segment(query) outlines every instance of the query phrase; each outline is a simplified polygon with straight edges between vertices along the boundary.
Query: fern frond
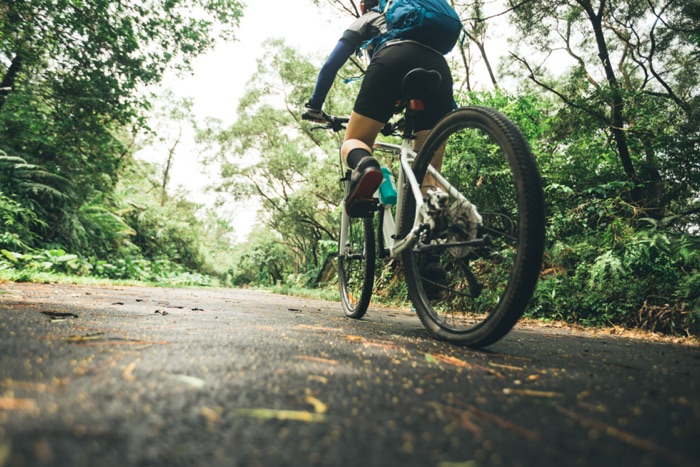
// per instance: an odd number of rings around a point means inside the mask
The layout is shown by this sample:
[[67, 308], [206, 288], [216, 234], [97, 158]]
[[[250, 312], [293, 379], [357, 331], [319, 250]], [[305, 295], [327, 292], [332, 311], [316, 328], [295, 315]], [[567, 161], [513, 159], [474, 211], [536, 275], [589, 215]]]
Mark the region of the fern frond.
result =
[[45, 184], [33, 182], [19, 182], [18, 187], [24, 192], [33, 194], [36, 196], [45, 196], [53, 198], [57, 200], [69, 200], [70, 196], [55, 188], [51, 186]]
[[7, 166], [12, 164], [19, 165], [23, 164], [27, 164], [26, 160], [20, 157], [14, 156], [8, 156], [5, 152], [0, 151], [0, 166]]
[[590, 271], [589, 286], [598, 288], [605, 287], [608, 282], [618, 280], [621, 276], [625, 275], [627, 271], [623, 264], [622, 258], [616, 256], [613, 251], [607, 251], [595, 259]]

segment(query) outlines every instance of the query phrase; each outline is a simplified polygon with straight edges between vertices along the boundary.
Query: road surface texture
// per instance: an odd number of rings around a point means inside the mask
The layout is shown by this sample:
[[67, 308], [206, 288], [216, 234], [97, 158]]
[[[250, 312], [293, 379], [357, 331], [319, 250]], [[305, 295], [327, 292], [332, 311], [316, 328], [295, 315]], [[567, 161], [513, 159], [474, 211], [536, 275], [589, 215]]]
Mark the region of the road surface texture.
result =
[[700, 466], [700, 347], [537, 326], [520, 326], [503, 340], [481, 352], [430, 339], [415, 315], [406, 310], [374, 309], [361, 321], [345, 318], [339, 304], [243, 290], [72, 286], [0, 283], [0, 467], [56, 465], [65, 466], [433, 466], [444, 467], [519, 466]]

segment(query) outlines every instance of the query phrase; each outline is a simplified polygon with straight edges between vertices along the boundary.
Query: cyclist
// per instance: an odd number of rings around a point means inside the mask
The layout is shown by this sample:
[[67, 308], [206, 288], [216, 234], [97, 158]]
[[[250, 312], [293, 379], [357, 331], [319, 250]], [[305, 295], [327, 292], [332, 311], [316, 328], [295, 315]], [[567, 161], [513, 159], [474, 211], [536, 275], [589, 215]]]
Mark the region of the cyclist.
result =
[[[415, 119], [416, 138], [414, 148], [419, 149], [431, 129], [440, 119], [454, 108], [453, 84], [449, 65], [441, 53], [429, 47], [414, 41], [397, 39], [388, 41], [379, 46], [377, 50], [368, 50], [371, 60], [366, 72], [346, 129], [344, 142], [341, 148], [341, 157], [348, 167], [353, 170], [345, 203], [347, 209], [356, 199], [371, 198], [383, 180], [380, 165], [372, 155], [372, 147], [380, 131], [393, 115], [396, 103], [401, 97], [401, 86], [404, 76], [413, 69], [420, 68], [438, 71], [442, 77], [441, 87], [431, 99], [425, 102], [425, 111], [418, 113]], [[305, 118], [322, 122], [326, 121], [322, 106], [338, 71], [350, 57], [368, 41], [386, 32], [386, 20], [384, 15], [372, 9], [378, 5], [378, 0], [364, 0], [360, 2], [361, 14], [345, 31], [320, 71], [313, 95], [306, 105]], [[441, 161], [437, 160], [433, 164], [438, 169]]]

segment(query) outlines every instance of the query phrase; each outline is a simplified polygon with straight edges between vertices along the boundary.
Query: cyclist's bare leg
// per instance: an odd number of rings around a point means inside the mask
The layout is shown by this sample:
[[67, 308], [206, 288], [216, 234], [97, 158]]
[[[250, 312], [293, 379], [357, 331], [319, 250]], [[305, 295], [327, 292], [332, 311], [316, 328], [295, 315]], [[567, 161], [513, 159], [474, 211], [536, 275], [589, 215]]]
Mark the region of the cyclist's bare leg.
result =
[[341, 156], [344, 162], [347, 166], [347, 156], [351, 150], [360, 148], [372, 153], [372, 148], [378, 134], [384, 126], [384, 123], [359, 114], [353, 111], [350, 117], [345, 134], [345, 139], [341, 149]]
[[[364, 116], [353, 111], [349, 120], [345, 134], [345, 140], [341, 148], [341, 156], [344, 162], [347, 166], [347, 156], [351, 150], [358, 148], [364, 149], [371, 154], [372, 148], [379, 133], [385, 124], [379, 121]], [[430, 131], [430, 130], [417, 131], [413, 147], [416, 152], [421, 148]], [[430, 164], [440, 172], [444, 151], [444, 145], [436, 153]], [[437, 182], [430, 174], [426, 174], [424, 181], [424, 190], [431, 186], [438, 186]]]
[[[439, 172], [441, 171], [442, 160], [443, 160], [445, 146], [443, 145], [434, 155], [431, 161], [431, 165]], [[431, 130], [416, 131], [416, 138], [414, 142], [414, 149], [417, 153], [422, 146]], [[427, 172], [424, 178], [422, 190], [424, 194], [428, 187], [438, 187], [439, 185], [432, 175]]]
[[[345, 206], [349, 208], [351, 216], [357, 216], [365, 213], [354, 209], [356, 200], [371, 198], [383, 180], [383, 176], [378, 163], [371, 155], [375, 139], [384, 125], [383, 123], [356, 113], [352, 112], [346, 129], [345, 140], [341, 148], [341, 156], [345, 164], [353, 170], [348, 185]], [[358, 209], [362, 210], [362, 202]]]

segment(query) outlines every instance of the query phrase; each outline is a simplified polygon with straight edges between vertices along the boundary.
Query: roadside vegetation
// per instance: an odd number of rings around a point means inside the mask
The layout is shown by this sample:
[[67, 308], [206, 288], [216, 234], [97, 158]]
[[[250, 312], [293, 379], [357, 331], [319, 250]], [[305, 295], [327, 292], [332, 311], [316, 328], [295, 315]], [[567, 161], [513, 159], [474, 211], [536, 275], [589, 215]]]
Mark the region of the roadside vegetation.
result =
[[[317, 131], [299, 119], [323, 57], [309, 57], [272, 38], [238, 108], [235, 124], [193, 121], [188, 111], [190, 103], [170, 95], [147, 97], [141, 90], [158, 82], [167, 67], [184, 67], [213, 43], [212, 26], [156, 9], [147, 13], [162, 23], [140, 22], [131, 15], [107, 15], [98, 1], [92, 14], [50, 8], [53, 2], [36, 0], [30, 12], [14, 2], [0, 2], [0, 280], [35, 280], [50, 272], [74, 277], [141, 281], [156, 284], [266, 287], [289, 294], [311, 289], [322, 298], [334, 298], [335, 278], [333, 256], [336, 251], [341, 169], [337, 154], [341, 136]], [[700, 286], [698, 237], [700, 221], [700, 9], [695, 2], [590, 1], [485, 2], [454, 0], [466, 26], [467, 38], [452, 56], [458, 105], [487, 105], [501, 110], [518, 124], [529, 140], [542, 172], [547, 198], [547, 248], [538, 288], [528, 313], [531, 317], [590, 325], [614, 325], [674, 334], [700, 335]], [[210, 170], [219, 172], [211, 184], [222, 203], [254, 199], [259, 208], [257, 225], [245, 241], [235, 241], [231, 221], [169, 190], [169, 169], [184, 128], [196, 132], [198, 148]], [[364, 66], [359, 60], [345, 67], [323, 110], [334, 115], [349, 114], [359, 84], [353, 80]], [[377, 298], [386, 303], [405, 304], [406, 291], [397, 268], [383, 266], [377, 281]], [[162, 164], [149, 164], [135, 156], [140, 148], [156, 138], [167, 150]], [[217, 1], [222, 10], [217, 17], [232, 35], [239, 20], [240, 4]], [[358, 12], [352, 0], [317, 2], [319, 8], [335, 7], [349, 15]], [[56, 23], [66, 27], [66, 36], [32, 28]], [[163, 40], [177, 30], [192, 42]], [[199, 2], [191, 0], [185, 5], [197, 9]], [[28, 21], [39, 14], [46, 22]]]

